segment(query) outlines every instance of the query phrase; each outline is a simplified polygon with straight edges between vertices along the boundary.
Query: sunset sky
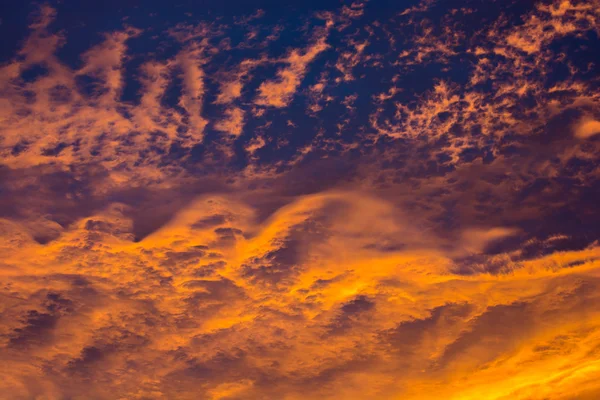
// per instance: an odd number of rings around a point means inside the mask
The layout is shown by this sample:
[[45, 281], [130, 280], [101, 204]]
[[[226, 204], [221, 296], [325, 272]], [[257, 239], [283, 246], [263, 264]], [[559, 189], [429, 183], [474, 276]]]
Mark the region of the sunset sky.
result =
[[600, 389], [600, 0], [309, 0], [29, 1], [5, 0], [0, 7], [0, 399], [14, 400], [364, 400], [598, 400]]

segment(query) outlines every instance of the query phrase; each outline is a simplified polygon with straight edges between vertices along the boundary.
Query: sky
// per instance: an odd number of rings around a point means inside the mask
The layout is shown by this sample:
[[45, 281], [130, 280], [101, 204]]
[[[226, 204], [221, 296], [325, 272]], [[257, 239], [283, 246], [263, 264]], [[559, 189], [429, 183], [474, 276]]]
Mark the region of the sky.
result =
[[7, 1], [0, 8], [0, 398], [9, 400], [310, 399], [594, 400], [600, 393], [600, 0], [450, 0], [290, 1], [260, 0], [62, 1]]

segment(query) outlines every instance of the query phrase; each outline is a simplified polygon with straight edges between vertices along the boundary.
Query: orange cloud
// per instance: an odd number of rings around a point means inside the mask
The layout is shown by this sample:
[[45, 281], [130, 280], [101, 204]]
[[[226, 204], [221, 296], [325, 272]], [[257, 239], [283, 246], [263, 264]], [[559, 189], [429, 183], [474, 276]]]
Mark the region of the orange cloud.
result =
[[[476, 31], [465, 25], [481, 22], [472, 5], [440, 11], [441, 4], [429, 0], [386, 16], [375, 3], [356, 3], [311, 15], [294, 32], [299, 42], [290, 50], [280, 21], [273, 28], [270, 10], [242, 17], [179, 25], [165, 32], [127, 27], [103, 34], [101, 42], [81, 53], [79, 68], [62, 61], [60, 50], [70, 39], [67, 32], [54, 33], [55, 9], [41, 6], [15, 56], [0, 67], [0, 392], [14, 399], [386, 399], [594, 399], [600, 397], [600, 249], [597, 229], [599, 97], [592, 63], [579, 63], [564, 43], [585, 43], [598, 29], [598, 2], [550, 1], [519, 11], [520, 24], [488, 10]], [[136, 40], [156, 45], [156, 51], [134, 53]], [[593, 53], [584, 46], [572, 45], [586, 55]], [[270, 54], [279, 45], [284, 57]], [[263, 75], [273, 65], [274, 76]]]
[[[529, 260], [510, 274], [455, 275], [451, 272], [452, 262], [429, 233], [422, 232], [387, 201], [355, 193], [330, 192], [297, 199], [261, 223], [242, 197], [214, 196], [199, 197], [161, 229], [139, 242], [133, 242], [126, 207], [117, 204], [72, 226], [48, 246], [37, 244], [16, 226], [4, 222], [3, 229], [21, 242], [4, 247], [3, 278], [9, 285], [3, 295], [10, 307], [3, 312], [3, 358], [13, 366], [1, 369], [3, 387], [25, 397], [40, 392], [75, 395], [91, 390], [103, 398], [111, 395], [99, 384], [84, 383], [89, 375], [101, 379], [117, 373], [124, 379], [109, 386], [121, 395], [164, 397], [201, 393], [209, 398], [268, 396], [286, 392], [286, 397], [359, 398], [366, 393], [375, 397], [435, 398], [443, 393], [451, 398], [527, 398], [551, 385], [553, 393], [582, 393], [596, 390], [597, 365], [588, 353], [598, 344], [596, 290], [600, 250], [596, 247]], [[396, 248], [382, 242], [391, 236], [399, 239]], [[496, 238], [505, 234], [491, 230], [486, 236]], [[39, 375], [43, 364], [53, 372]], [[264, 382], [264, 373], [275, 380]], [[126, 369], [131, 362], [139, 368]], [[364, 387], [364, 379], [374, 383]]]
[[585, 118], [576, 126], [575, 131], [575, 136], [579, 138], [586, 139], [600, 133], [600, 121], [595, 120], [593, 119]]
[[327, 44], [325, 35], [320, 37], [302, 53], [297, 50], [293, 50], [283, 61], [289, 65], [285, 68], [281, 69], [277, 72], [277, 79], [271, 81], [263, 82], [258, 89], [258, 94], [255, 100], [255, 104], [263, 106], [268, 106], [277, 108], [281, 108], [288, 105], [301, 82], [305, 74], [309, 64], [322, 52], [329, 48]]
[[100, 79], [101, 83], [94, 89], [101, 93], [99, 99], [100, 105], [106, 105], [113, 106], [118, 99], [121, 93], [123, 82], [122, 64], [126, 53], [127, 48], [125, 42], [132, 37], [138, 35], [141, 31], [131, 28], [126, 31], [120, 32], [105, 36], [105, 41], [101, 44], [89, 50], [81, 56], [85, 66], [77, 71], [77, 75], [88, 75]]
[[231, 108], [226, 110], [225, 114], [227, 118], [219, 122], [214, 126], [217, 130], [228, 133], [232, 135], [238, 136], [242, 134], [243, 129], [244, 119], [244, 113], [242, 109], [238, 108]]

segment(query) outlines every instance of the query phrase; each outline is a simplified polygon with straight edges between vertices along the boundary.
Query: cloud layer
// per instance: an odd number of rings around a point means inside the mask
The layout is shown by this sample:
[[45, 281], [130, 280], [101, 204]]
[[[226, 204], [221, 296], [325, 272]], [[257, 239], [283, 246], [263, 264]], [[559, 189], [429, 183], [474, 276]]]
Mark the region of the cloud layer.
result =
[[107, 29], [69, 18], [69, 3], [35, 5], [17, 51], [5, 58], [0, 70], [0, 389], [9, 399], [366, 399], [593, 399], [600, 396], [600, 322], [599, 172], [600, 94], [595, 52], [600, 42], [599, 1], [554, 1], [525, 2], [426, 1], [390, 5], [376, 2], [340, 4], [232, 13], [182, 6], [176, 21], [151, 12], [113, 21]]

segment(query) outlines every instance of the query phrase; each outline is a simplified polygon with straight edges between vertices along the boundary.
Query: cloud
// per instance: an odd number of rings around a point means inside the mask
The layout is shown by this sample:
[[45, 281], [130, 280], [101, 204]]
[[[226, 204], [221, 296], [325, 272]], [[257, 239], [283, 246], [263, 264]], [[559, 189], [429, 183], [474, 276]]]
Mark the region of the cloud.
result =
[[182, 95], [179, 100], [179, 104], [187, 113], [190, 123], [190, 132], [187, 132], [196, 140], [202, 140], [203, 132], [207, 122], [201, 115], [203, 107], [204, 87], [204, 73], [201, 68], [202, 58], [202, 48], [194, 46], [179, 53], [176, 58], [177, 64], [181, 70], [181, 78], [183, 81], [183, 88]]
[[[562, 318], [563, 312], [592, 312], [596, 282], [593, 277], [599, 261], [598, 247], [531, 260], [509, 276], [493, 276], [483, 273], [466, 276], [451, 273], [452, 261], [443, 248], [431, 249], [436, 236], [410, 229], [411, 223], [384, 200], [362, 195], [335, 192], [299, 198], [261, 222], [241, 198], [207, 196], [190, 203], [159, 230], [135, 243], [131, 234], [132, 224], [116, 209], [87, 218], [60, 235], [51, 245], [39, 245], [31, 239], [8, 251], [3, 264], [19, 263], [22, 272], [3, 276], [11, 282], [12, 301], [22, 310], [2, 352], [19, 365], [27, 364], [34, 349], [59, 347], [39, 357], [53, 373], [34, 378], [58, 390], [63, 379], [72, 381], [68, 394], [83, 393], [87, 377], [105, 378], [121, 370], [129, 383], [110, 385], [119, 394], [139, 390], [147, 396], [167, 396], [182, 390], [186, 393], [200, 381], [213, 396], [233, 388], [230, 383], [245, 375], [246, 384], [234, 386], [237, 394], [244, 397], [281, 391], [292, 393], [308, 382], [328, 382], [325, 388], [310, 384], [308, 393], [327, 397], [359, 377], [377, 380], [373, 395], [421, 395], [401, 388], [412, 381], [415, 390], [429, 387], [424, 378], [433, 379], [440, 374], [465, 374], [467, 391], [484, 385], [480, 365], [509, 357], [504, 363], [517, 363], [520, 357], [530, 357], [533, 369], [539, 367], [538, 354], [527, 351], [558, 335], [587, 335], [591, 347], [595, 339], [577, 324], [594, 322], [576, 314], [550, 331], [537, 318]], [[380, 232], [382, 238], [394, 234], [410, 245], [389, 250], [368, 246]], [[563, 353], [544, 350], [547, 377]], [[220, 248], [211, 247], [217, 237], [236, 231], [236, 242], [220, 242]], [[400, 380], [378, 380], [392, 371]], [[144, 377], [153, 370], [157, 380], [149, 384]], [[107, 399], [110, 395], [94, 385], [91, 389]], [[484, 237], [505, 237], [492, 229]], [[133, 370], [122, 370], [129, 362], [140, 366]], [[505, 364], [497, 361], [496, 373], [502, 373]], [[207, 275], [197, 274], [212, 265], [216, 266]], [[420, 379], [410, 365], [420, 365]], [[35, 266], [42, 261], [47, 267], [41, 271]], [[511, 390], [523, 391], [523, 386], [511, 386]], [[361, 358], [354, 352], [358, 347], [363, 352]], [[11, 317], [4, 312], [2, 322]], [[461, 394], [456, 387], [449, 393]]]
[[127, 40], [140, 34], [139, 30], [131, 28], [125, 31], [112, 34], [106, 35], [103, 43], [89, 50], [82, 55], [82, 59], [84, 63], [83, 67], [77, 71], [76, 76], [88, 76], [98, 79], [97, 84], [92, 89], [94, 98], [98, 97], [99, 104], [112, 106], [118, 100], [122, 90], [123, 82], [123, 77], [122, 64], [124, 60], [127, 49], [125, 43]]
[[297, 50], [292, 50], [288, 56], [282, 61], [289, 65], [277, 71], [277, 79], [261, 83], [258, 89], [258, 93], [254, 102], [258, 105], [279, 108], [286, 107], [290, 102], [297, 89], [300, 85], [310, 63], [321, 53], [330, 47], [326, 42], [326, 35], [322, 34], [315, 42], [302, 52]]
[[[599, 97], [594, 63], [598, 15], [597, 1], [503, 2], [438, 2], [426, 0], [406, 10], [402, 4], [355, 3], [316, 12], [267, 9], [246, 17], [219, 15], [215, 10], [191, 14], [197, 23], [180, 23], [173, 27], [136, 20], [135, 29], [115, 20], [114, 29], [75, 39], [64, 11], [44, 5], [35, 13], [15, 55], [0, 67], [0, 282], [0, 390], [16, 398], [337, 399], [565, 399], [598, 397], [600, 219], [595, 201], [599, 194], [597, 123]], [[71, 53], [89, 40], [97, 45]]]
[[584, 119], [576, 126], [575, 131], [575, 135], [577, 138], [586, 139], [591, 137], [599, 133], [600, 133], [600, 122], [596, 120], [590, 119]]
[[224, 120], [220, 121], [215, 124], [215, 129], [232, 135], [237, 136], [241, 135], [243, 131], [244, 121], [244, 111], [239, 108], [230, 108], [225, 111], [226, 118]]

